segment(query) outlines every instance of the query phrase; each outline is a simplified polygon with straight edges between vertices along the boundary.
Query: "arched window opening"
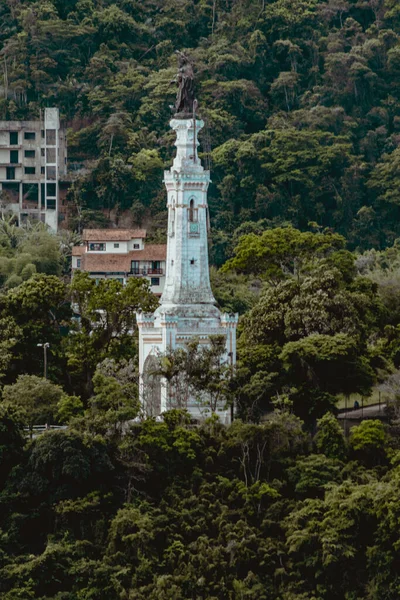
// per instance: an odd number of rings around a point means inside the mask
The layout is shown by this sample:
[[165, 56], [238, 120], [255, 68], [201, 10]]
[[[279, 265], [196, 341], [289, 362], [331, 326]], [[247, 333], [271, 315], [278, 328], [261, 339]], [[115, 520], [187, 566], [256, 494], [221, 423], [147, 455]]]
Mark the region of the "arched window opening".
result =
[[144, 409], [147, 416], [158, 416], [161, 412], [161, 377], [158, 373], [159, 365], [157, 358], [150, 354], [145, 360], [143, 372], [143, 399]]
[[189, 220], [190, 222], [194, 222], [194, 200], [192, 199], [190, 200], [189, 215]]
[[198, 210], [194, 208], [194, 199], [191, 199], [190, 201], [189, 208], [189, 212], [188, 210], [189, 215], [188, 218], [190, 223], [197, 222], [198, 219], [197, 214]]

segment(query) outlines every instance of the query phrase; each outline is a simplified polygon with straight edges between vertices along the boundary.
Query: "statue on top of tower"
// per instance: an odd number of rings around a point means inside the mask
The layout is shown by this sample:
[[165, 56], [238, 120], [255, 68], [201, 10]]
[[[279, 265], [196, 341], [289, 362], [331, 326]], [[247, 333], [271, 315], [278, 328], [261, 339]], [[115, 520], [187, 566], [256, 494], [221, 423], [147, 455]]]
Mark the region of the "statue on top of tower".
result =
[[178, 58], [178, 72], [173, 82], [178, 84], [178, 89], [175, 105], [171, 108], [175, 109], [176, 116], [183, 115], [188, 116], [193, 114], [195, 110], [194, 79], [193, 65], [187, 55], [180, 51], [176, 51]]

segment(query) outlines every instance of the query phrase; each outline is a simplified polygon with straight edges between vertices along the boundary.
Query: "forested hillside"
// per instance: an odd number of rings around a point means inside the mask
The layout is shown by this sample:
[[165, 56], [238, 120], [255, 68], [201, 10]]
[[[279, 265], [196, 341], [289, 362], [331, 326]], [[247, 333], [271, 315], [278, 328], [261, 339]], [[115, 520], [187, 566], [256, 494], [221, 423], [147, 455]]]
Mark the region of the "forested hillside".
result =
[[303, 432], [301, 422], [293, 415], [277, 412], [264, 426], [236, 422], [228, 429], [212, 420], [200, 428], [189, 428], [181, 411], [166, 412], [164, 424], [149, 420], [132, 428], [128, 435], [103, 438], [87, 430], [46, 433], [24, 450], [16, 416], [0, 408], [0, 434], [1, 470], [0, 593], [2, 600], [277, 600], [397, 600], [400, 594], [398, 533], [400, 484], [398, 431], [386, 432], [380, 421], [368, 421], [355, 428], [347, 444], [334, 417], [327, 415], [319, 422], [319, 431], [313, 440]]
[[328, 227], [346, 237], [350, 248], [386, 247], [399, 235], [400, 93], [400, 15], [397, 0], [275, 0], [114, 0], [47, 0], [31, 1], [4, 0], [0, 7], [0, 32], [2, 81], [1, 118], [37, 117], [40, 107], [57, 105], [69, 127], [69, 153], [72, 163], [93, 159], [90, 172], [76, 182], [69, 199], [85, 207], [87, 220], [100, 208], [132, 209], [138, 222], [150, 214], [158, 224], [165, 205], [161, 168], [170, 164], [172, 135], [167, 127], [176, 88], [170, 84], [176, 71], [175, 49], [185, 49], [195, 62], [200, 113], [207, 123], [202, 149], [211, 153], [213, 185], [210, 194], [215, 245], [220, 250], [214, 261], [223, 263], [225, 243], [232, 231], [244, 222], [265, 219], [267, 224], [291, 223], [302, 230]]
[[[168, 382], [175, 394], [161, 420], [154, 419], [151, 405], [139, 405], [136, 312], [153, 312], [158, 302], [144, 278], [131, 277], [125, 287], [115, 278], [95, 280], [79, 270], [70, 281], [71, 248], [81, 240], [76, 230], [52, 234], [40, 223], [17, 224], [8, 214], [0, 217], [0, 598], [13, 600], [399, 600], [400, 424], [400, 3], [395, 0], [0, 0], [0, 119], [37, 118], [42, 107], [58, 106], [68, 130], [70, 171], [77, 173], [67, 199], [77, 210], [74, 230], [86, 225], [107, 226], [128, 214], [160, 242], [165, 234], [165, 193], [161, 172], [172, 163], [174, 135], [168, 125], [175, 96], [176, 50], [184, 50], [194, 61], [199, 113], [206, 123], [202, 135], [202, 159], [213, 175], [210, 189], [212, 286], [219, 308], [240, 314], [235, 369], [225, 357], [224, 341], [216, 335], [207, 346], [194, 342], [157, 358], [153, 375]], [[340, 404], [379, 396], [388, 407], [378, 414], [386, 420], [365, 420], [344, 436], [336, 416]], [[185, 410], [189, 389], [209, 418], [195, 425]], [[222, 426], [214, 414], [217, 402], [236, 408], [233, 425]], [[34, 426], [47, 423], [62, 428], [34, 436]]]

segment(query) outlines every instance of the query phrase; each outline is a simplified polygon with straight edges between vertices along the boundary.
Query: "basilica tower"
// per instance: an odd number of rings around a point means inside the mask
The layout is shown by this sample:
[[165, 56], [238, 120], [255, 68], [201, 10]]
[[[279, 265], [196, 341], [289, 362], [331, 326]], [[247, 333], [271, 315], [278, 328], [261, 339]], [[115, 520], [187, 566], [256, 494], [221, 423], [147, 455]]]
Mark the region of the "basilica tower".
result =
[[[176, 133], [176, 155], [171, 168], [164, 173], [164, 182], [167, 190], [168, 226], [166, 280], [159, 308], [152, 314], [138, 314], [139, 344], [140, 398], [144, 408], [148, 413], [156, 415], [173, 407], [167, 384], [153, 375], [158, 357], [171, 349], [182, 347], [194, 338], [205, 344], [211, 335], [223, 334], [226, 339], [226, 357], [232, 365], [236, 360], [236, 337], [237, 315], [220, 314], [210, 287], [207, 236], [209, 223], [208, 218], [207, 192], [211, 174], [203, 168], [198, 157], [198, 133], [204, 125], [203, 121], [187, 113], [187, 98], [179, 96], [183, 83], [178, 93], [177, 112], [169, 124]], [[189, 397], [186, 407], [195, 419], [205, 416], [196, 400]], [[230, 422], [230, 411], [220, 406], [219, 414], [222, 422]]]

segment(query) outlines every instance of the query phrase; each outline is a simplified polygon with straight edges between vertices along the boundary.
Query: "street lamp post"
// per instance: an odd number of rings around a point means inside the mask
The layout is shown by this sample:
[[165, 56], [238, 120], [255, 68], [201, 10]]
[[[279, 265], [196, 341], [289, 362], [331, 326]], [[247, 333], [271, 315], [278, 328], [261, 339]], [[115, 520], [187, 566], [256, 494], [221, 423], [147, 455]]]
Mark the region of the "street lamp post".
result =
[[47, 341], [46, 343], [38, 343], [37, 346], [39, 347], [43, 347], [44, 357], [44, 378], [47, 379], [47, 349], [48, 349], [50, 345]]

